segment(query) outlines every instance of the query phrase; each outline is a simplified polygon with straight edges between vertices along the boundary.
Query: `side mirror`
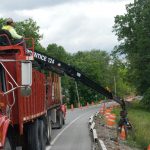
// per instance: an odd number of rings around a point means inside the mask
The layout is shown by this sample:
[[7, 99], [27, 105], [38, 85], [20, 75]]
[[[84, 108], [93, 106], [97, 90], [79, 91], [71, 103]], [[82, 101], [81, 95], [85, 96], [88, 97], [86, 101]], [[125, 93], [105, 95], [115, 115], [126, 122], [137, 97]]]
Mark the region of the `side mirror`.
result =
[[21, 62], [21, 85], [24, 86], [31, 86], [32, 82], [32, 65], [31, 61], [23, 61], [25, 62]]
[[25, 86], [27, 87], [21, 87], [21, 95], [24, 96], [30, 96], [31, 94], [31, 87], [29, 86]]

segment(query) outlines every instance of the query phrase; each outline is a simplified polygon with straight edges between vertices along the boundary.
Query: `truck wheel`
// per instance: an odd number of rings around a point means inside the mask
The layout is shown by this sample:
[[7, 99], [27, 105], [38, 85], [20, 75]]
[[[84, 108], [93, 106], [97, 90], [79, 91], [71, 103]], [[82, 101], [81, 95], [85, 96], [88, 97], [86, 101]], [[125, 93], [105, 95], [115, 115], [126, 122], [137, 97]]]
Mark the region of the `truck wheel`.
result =
[[57, 119], [58, 123], [58, 128], [61, 129], [63, 124], [63, 116], [62, 111], [59, 110], [58, 113], [58, 121]]
[[26, 139], [27, 141], [27, 145], [26, 145], [28, 150], [41, 150], [40, 146], [39, 135], [39, 122], [37, 118], [34, 122], [34, 123], [29, 124], [27, 128], [27, 135]]
[[47, 139], [46, 144], [49, 145], [50, 145], [51, 141], [51, 140], [52, 136], [51, 138], [52, 134], [52, 127], [51, 118], [49, 114], [47, 117]]
[[4, 150], [13, 150], [9, 139], [6, 137], [4, 148]]
[[63, 125], [65, 125], [65, 117], [63, 115]]
[[39, 120], [39, 136], [40, 146], [40, 150], [45, 150], [46, 148], [46, 130], [43, 120]]

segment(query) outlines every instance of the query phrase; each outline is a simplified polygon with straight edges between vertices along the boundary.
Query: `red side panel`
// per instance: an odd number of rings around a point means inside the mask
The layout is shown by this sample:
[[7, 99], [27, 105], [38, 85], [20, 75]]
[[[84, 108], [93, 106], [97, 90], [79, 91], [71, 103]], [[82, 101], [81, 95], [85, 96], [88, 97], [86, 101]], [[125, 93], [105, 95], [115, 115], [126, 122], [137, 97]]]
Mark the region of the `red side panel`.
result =
[[49, 76], [47, 78], [47, 84], [46, 88], [47, 94], [47, 107], [50, 107], [53, 103], [54, 99], [52, 99], [52, 87], [53, 89], [52, 85], [53, 87], [52, 78], [52, 73], [49, 73]]
[[20, 95], [20, 91], [19, 93], [18, 100], [19, 114], [19, 118], [20, 128], [22, 131], [23, 123], [37, 117], [41, 116], [42, 115], [46, 112], [46, 102], [45, 104], [46, 98], [46, 89], [45, 82], [46, 84], [45, 75], [35, 70], [33, 70], [32, 85], [32, 91], [30, 96], [28, 97], [24, 97]]
[[24, 103], [23, 104], [24, 108], [22, 109], [24, 110], [23, 113], [23, 118], [26, 120], [30, 119], [34, 117], [36, 117], [42, 113], [46, 112], [45, 111], [45, 107], [46, 93], [45, 79], [45, 75], [35, 70], [33, 70], [33, 76], [32, 87], [32, 91], [31, 96], [27, 97], [22, 97]]
[[50, 108], [58, 104], [61, 104], [61, 92], [60, 85], [61, 87], [60, 79], [59, 75], [58, 75], [54, 73], [50, 73], [48, 78], [47, 79], [47, 108]]

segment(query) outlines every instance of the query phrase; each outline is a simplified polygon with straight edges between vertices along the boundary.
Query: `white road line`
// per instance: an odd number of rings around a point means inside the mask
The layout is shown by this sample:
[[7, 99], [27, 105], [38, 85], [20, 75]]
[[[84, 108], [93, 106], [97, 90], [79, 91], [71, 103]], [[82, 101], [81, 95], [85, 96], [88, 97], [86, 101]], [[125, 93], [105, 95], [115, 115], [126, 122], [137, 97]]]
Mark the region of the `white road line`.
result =
[[48, 146], [46, 149], [46, 150], [50, 150], [56, 141], [64, 131], [70, 127], [73, 123], [88, 113], [89, 113], [89, 111], [80, 116], [75, 119], [69, 124], [56, 136], [51, 143], [51, 146]]

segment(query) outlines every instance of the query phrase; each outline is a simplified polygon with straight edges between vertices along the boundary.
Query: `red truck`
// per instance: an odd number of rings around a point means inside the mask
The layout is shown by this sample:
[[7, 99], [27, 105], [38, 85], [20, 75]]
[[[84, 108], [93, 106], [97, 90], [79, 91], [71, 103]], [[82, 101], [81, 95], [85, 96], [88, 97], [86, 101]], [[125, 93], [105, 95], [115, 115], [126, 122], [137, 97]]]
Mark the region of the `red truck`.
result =
[[13, 45], [11, 40], [11, 36], [6, 30], [1, 30], [0, 33], [0, 149], [8, 150], [12, 150], [16, 149], [16, 146], [21, 146], [25, 150], [46, 150], [46, 144], [50, 144], [51, 138], [51, 132], [52, 126], [54, 127], [61, 128], [64, 123], [65, 119], [65, 113], [66, 109], [62, 106], [61, 85], [61, 79], [58, 74], [49, 71], [46, 75], [40, 71], [32, 68], [32, 62], [34, 58], [34, 48], [33, 39], [25, 39], [32, 41], [32, 47], [27, 49], [30, 49], [30, 54], [26, 53], [26, 48], [22, 46], [21, 47], [22, 43], [20, 43]]

